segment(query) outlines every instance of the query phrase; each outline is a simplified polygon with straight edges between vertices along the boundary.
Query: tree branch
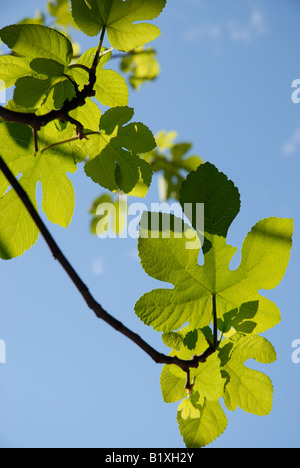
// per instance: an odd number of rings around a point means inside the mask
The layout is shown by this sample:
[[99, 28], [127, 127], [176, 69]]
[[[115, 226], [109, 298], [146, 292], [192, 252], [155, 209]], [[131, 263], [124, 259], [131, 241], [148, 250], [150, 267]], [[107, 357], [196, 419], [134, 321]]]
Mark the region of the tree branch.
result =
[[1, 156], [0, 157], [0, 169], [3, 173], [9, 182], [26, 208], [32, 219], [41, 233], [44, 239], [52, 253], [54, 258], [58, 261], [77, 289], [88, 306], [95, 314], [98, 318], [104, 321], [113, 328], [128, 338], [152, 358], [155, 362], [160, 364], [175, 365], [181, 368], [183, 371], [188, 372], [190, 368], [197, 368], [199, 364], [206, 362], [207, 358], [217, 350], [211, 342], [208, 348], [201, 356], [195, 356], [190, 360], [182, 360], [175, 356], [168, 356], [161, 353], [156, 350], [146, 342], [138, 335], [132, 331], [104, 310], [100, 304], [94, 299], [89, 290], [60, 249], [36, 210], [30, 199]]
[[24, 113], [10, 110], [0, 106], [0, 115], [5, 121], [28, 125], [35, 131], [39, 131], [43, 127], [55, 120], [70, 121], [69, 113], [74, 110], [84, 105], [87, 98], [96, 96], [95, 95], [94, 87], [96, 82], [96, 74], [97, 66], [101, 58], [101, 50], [105, 34], [105, 27], [102, 31], [99, 43], [91, 69], [86, 69], [89, 74], [89, 81], [80, 92], [77, 89], [76, 96], [71, 100], [66, 100], [61, 108], [56, 110], [52, 110], [44, 115], [37, 115], [34, 113]]
[[27, 125], [38, 131], [49, 123], [57, 119], [64, 121], [68, 119], [70, 112], [84, 105], [87, 98], [95, 96], [94, 86], [96, 81], [96, 74], [91, 72], [90, 71], [88, 84], [80, 91], [77, 94], [72, 100], [66, 100], [62, 107], [60, 109], [54, 110], [42, 115], [37, 115], [34, 113], [23, 113], [10, 110], [0, 106], [0, 115], [5, 121], [18, 123]]

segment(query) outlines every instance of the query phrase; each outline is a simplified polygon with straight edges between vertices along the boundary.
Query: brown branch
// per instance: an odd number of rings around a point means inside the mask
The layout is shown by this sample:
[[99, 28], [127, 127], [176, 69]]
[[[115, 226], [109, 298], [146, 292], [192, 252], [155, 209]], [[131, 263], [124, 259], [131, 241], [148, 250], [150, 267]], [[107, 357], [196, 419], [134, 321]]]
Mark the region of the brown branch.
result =
[[[36, 132], [54, 120], [70, 121], [71, 117], [69, 115], [70, 112], [84, 105], [87, 98], [96, 96], [95, 95], [94, 87], [96, 82], [96, 74], [97, 66], [102, 58], [100, 54], [105, 34], [105, 27], [102, 31], [98, 47], [92, 66], [89, 70], [89, 81], [80, 92], [77, 85], [76, 92], [76, 96], [70, 100], [66, 100], [61, 108], [56, 110], [52, 110], [44, 115], [37, 115], [34, 113], [23, 113], [10, 110], [0, 106], [0, 115], [5, 121], [28, 125]], [[76, 126], [77, 131], [81, 136], [83, 128], [81, 124], [77, 122]]]
[[95, 96], [94, 86], [96, 81], [96, 73], [90, 73], [89, 78], [90, 78], [88, 84], [84, 86], [83, 90], [78, 92], [78, 94], [71, 100], [66, 100], [62, 107], [56, 110], [52, 110], [44, 115], [37, 115], [34, 113], [23, 113], [10, 110], [0, 106], [0, 115], [5, 121], [18, 123], [27, 125], [38, 131], [49, 123], [57, 119], [60, 120], [67, 120], [70, 112], [84, 105], [87, 98]]
[[70, 278], [90, 309], [94, 312], [96, 316], [104, 321], [113, 328], [128, 338], [152, 358], [155, 362], [160, 364], [175, 365], [181, 368], [183, 371], [188, 372], [190, 368], [197, 368], [199, 364], [206, 362], [207, 358], [215, 352], [216, 348], [210, 342], [208, 348], [201, 356], [195, 356], [190, 360], [183, 360], [175, 356], [168, 356], [161, 353], [156, 350], [146, 342], [137, 334], [132, 331], [104, 310], [100, 304], [94, 299], [89, 290], [60, 249], [44, 223], [38, 213], [28, 196], [5, 162], [0, 155], [0, 169], [7, 179], [28, 211], [32, 219], [41, 233], [54, 257], [60, 264]]

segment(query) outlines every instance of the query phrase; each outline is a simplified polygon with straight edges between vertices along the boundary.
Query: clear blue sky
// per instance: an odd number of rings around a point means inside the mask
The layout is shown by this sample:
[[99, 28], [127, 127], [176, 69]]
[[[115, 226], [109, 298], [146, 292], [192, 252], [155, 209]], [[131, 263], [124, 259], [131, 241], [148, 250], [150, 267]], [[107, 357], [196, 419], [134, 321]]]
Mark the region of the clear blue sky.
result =
[[[249, 365], [268, 374], [272, 379], [275, 391], [273, 410], [270, 416], [261, 418], [238, 411], [231, 413], [226, 410], [229, 421], [228, 430], [211, 447], [300, 447], [300, 365], [291, 363], [292, 341], [300, 339], [299, 244], [300, 105], [292, 104], [292, 81], [300, 77], [300, 40], [299, 21], [300, 5], [297, 0], [169, 0], [166, 10], [157, 22], [163, 35], [155, 42], [163, 72], [156, 82], [144, 86], [138, 93], [130, 92], [130, 103], [135, 109], [135, 118], [145, 123], [155, 132], [162, 129], [179, 131], [179, 139], [193, 142], [195, 152], [227, 174], [241, 190], [242, 210], [230, 231], [229, 242], [240, 248], [245, 235], [258, 220], [271, 216], [295, 218], [294, 246], [290, 266], [284, 280], [277, 290], [265, 293], [281, 308], [282, 323], [264, 335], [275, 345], [279, 360], [271, 366], [262, 366], [249, 361]], [[176, 405], [167, 405], [162, 400], [159, 384], [160, 368], [131, 343], [94, 317], [40, 239], [37, 245], [21, 258], [8, 262], [0, 261], [0, 339], [5, 340], [7, 348], [7, 364], [0, 364], [0, 447], [184, 447], [176, 422]], [[139, 322], [132, 309], [141, 295], [158, 284], [143, 272], [136, 254], [136, 240], [99, 240], [89, 233], [89, 204], [102, 191], [85, 177], [82, 168], [70, 176], [76, 190], [76, 210], [70, 229], [66, 230], [50, 225], [51, 231], [94, 295], [109, 312], [140, 334], [154, 346], [166, 352], [159, 335]], [[1, 27], [18, 21], [46, 4], [41, 0], [11, 0], [1, 5]], [[83, 50], [94, 45], [94, 41], [76, 33]], [[157, 201], [157, 183], [155, 179], [147, 202]]]

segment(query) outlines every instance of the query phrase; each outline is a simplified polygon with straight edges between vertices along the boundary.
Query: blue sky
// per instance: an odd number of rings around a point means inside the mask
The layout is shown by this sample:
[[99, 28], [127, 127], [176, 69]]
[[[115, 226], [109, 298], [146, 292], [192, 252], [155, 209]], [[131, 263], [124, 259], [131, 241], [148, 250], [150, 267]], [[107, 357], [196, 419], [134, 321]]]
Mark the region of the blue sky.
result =
[[[242, 208], [229, 233], [229, 243], [240, 248], [245, 235], [257, 221], [270, 216], [295, 218], [294, 244], [290, 266], [282, 283], [276, 290], [264, 293], [280, 307], [283, 322], [265, 335], [277, 349], [278, 361], [269, 367], [252, 362], [247, 364], [271, 376], [275, 392], [271, 416], [261, 418], [238, 411], [231, 413], [226, 410], [229, 422], [227, 432], [209, 447], [300, 447], [300, 366], [292, 362], [292, 341], [300, 339], [299, 240], [300, 105], [292, 102], [292, 82], [300, 77], [299, 32], [300, 3], [296, 0], [169, 0], [166, 10], [156, 22], [163, 34], [155, 43], [162, 69], [158, 80], [141, 88], [138, 93], [131, 91], [129, 104], [135, 108], [135, 120], [145, 122], [155, 133], [161, 129], [178, 131], [178, 140], [194, 142], [193, 152], [214, 164], [234, 181], [241, 193]], [[95, 318], [40, 239], [36, 246], [21, 258], [8, 262], [0, 261], [0, 339], [6, 342], [7, 362], [0, 365], [0, 447], [184, 447], [176, 422], [176, 405], [167, 405], [162, 400], [159, 384], [160, 368], [129, 341]], [[90, 235], [88, 207], [101, 190], [85, 177], [81, 167], [76, 174], [69, 175], [75, 186], [76, 208], [71, 226], [67, 231], [50, 224], [50, 229], [61, 247], [103, 307], [159, 349], [166, 352], [159, 335], [142, 324], [134, 314], [134, 305], [140, 296], [159, 284], [143, 272], [136, 254], [136, 240], [128, 239], [102, 241]], [[12, 0], [1, 5], [1, 27], [15, 22], [44, 6], [44, 1]], [[76, 33], [83, 50], [95, 45], [95, 40]], [[155, 179], [146, 202], [158, 201], [157, 180]]]

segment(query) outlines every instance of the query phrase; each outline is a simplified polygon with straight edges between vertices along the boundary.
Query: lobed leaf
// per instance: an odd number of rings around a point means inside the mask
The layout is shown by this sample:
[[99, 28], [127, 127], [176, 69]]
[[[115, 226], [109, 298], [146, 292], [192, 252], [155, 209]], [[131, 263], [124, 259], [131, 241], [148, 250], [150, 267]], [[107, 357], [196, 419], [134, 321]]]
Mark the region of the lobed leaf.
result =
[[144, 174], [145, 168], [145, 162], [140, 159], [138, 154], [151, 149], [155, 146], [155, 140], [150, 130], [144, 125], [140, 123], [132, 123], [125, 125], [133, 117], [133, 109], [126, 107], [118, 107], [109, 110], [101, 117], [100, 124], [100, 132], [89, 137], [88, 153], [89, 159], [85, 165], [85, 172], [95, 182], [112, 191], [120, 188], [123, 192], [128, 193], [135, 187], [140, 178], [140, 172]]
[[130, 55], [126, 56], [122, 59], [121, 66], [122, 71], [126, 73], [130, 73], [129, 81], [134, 89], [139, 89], [142, 84], [147, 81], [151, 81], [155, 80], [160, 73], [160, 66], [157, 60], [155, 51], [152, 49], [138, 48], [133, 51]]
[[9, 87], [13, 86], [18, 79], [32, 74], [32, 70], [30, 64], [28, 60], [24, 58], [7, 55], [8, 56], [0, 56], [0, 80], [5, 84], [5, 88], [9, 88]]
[[[35, 157], [32, 132], [26, 127], [16, 124], [0, 123], [0, 153], [15, 175], [22, 175], [19, 181], [36, 208], [36, 183], [41, 182], [43, 191], [42, 208], [51, 222], [56, 223], [63, 227], [67, 227], [71, 221], [75, 203], [74, 192], [72, 184], [66, 176], [66, 172], [76, 172], [76, 166], [71, 154], [64, 158], [57, 154], [55, 149], [39, 152]], [[7, 259], [22, 255], [27, 250], [35, 243], [38, 237], [38, 231], [22, 202], [12, 188], [7, 193], [7, 184], [0, 184], [2, 188], [0, 203], [0, 227], [1, 237], [0, 254], [1, 258]], [[56, 139], [55, 124], [50, 124], [42, 136], [46, 142], [51, 136]]]
[[[251, 319], [251, 332], [260, 333], [276, 325], [280, 320], [280, 313], [276, 305], [257, 291], [264, 289], [270, 289], [278, 285], [285, 273], [289, 261], [292, 242], [293, 220], [272, 218], [259, 222], [247, 236], [242, 251], [242, 260], [238, 269], [231, 271], [229, 266], [236, 249], [226, 243], [226, 236], [230, 225], [239, 211], [240, 203], [238, 191], [227, 177], [210, 164], [206, 163], [200, 166], [196, 172], [190, 174], [182, 187], [180, 200], [183, 207], [188, 202], [195, 208], [187, 214], [193, 226], [197, 228], [196, 212], [197, 203], [205, 203], [204, 228], [204, 265], [198, 265], [199, 246], [192, 250], [187, 249], [186, 238], [175, 236], [171, 231], [168, 239], [166, 235], [151, 236], [151, 229], [145, 237], [142, 228], [139, 243], [139, 253], [143, 267], [148, 274], [154, 278], [174, 285], [174, 289], [158, 289], [144, 295], [137, 303], [135, 309], [138, 316], [147, 324], [159, 331], [170, 332], [178, 329], [187, 321], [193, 328], [202, 328], [209, 325], [212, 319], [212, 297], [216, 298], [217, 313], [220, 327], [224, 323], [224, 329], [220, 328], [224, 332], [226, 327], [225, 323], [227, 319], [234, 316], [238, 331], [242, 323]], [[273, 268], [274, 274], [270, 275]]]
[[211, 443], [225, 431], [228, 423], [226, 416], [219, 402], [206, 400], [201, 408], [197, 411], [193, 410], [192, 417], [183, 418], [183, 415], [187, 405], [189, 405], [189, 400], [185, 400], [183, 405], [178, 412], [177, 418], [181, 434], [188, 449], [189, 448], [201, 448]]
[[151, 164], [154, 172], [160, 172], [159, 185], [160, 200], [165, 201], [171, 198], [178, 200], [181, 185], [187, 172], [195, 171], [203, 161], [197, 156], [189, 156], [188, 154], [192, 146], [190, 143], [181, 143], [175, 144], [174, 141], [177, 136], [176, 132], [169, 132], [161, 131], [156, 136], [157, 148], [151, 152], [142, 156]]
[[[225, 381], [221, 374], [221, 361], [216, 353], [207, 358], [206, 362], [199, 365], [197, 369], [190, 369], [190, 379], [193, 384], [192, 392], [210, 401], [218, 401], [223, 394]], [[164, 401], [171, 403], [181, 400], [186, 396], [185, 384], [186, 380], [186, 373], [176, 366], [172, 365], [168, 366], [164, 366], [161, 376], [161, 387]], [[190, 360], [195, 355], [201, 355], [207, 349], [208, 345], [204, 334], [199, 330], [194, 330], [186, 333], [179, 351], [174, 350], [169, 354], [184, 360]]]
[[[267, 340], [260, 336], [245, 336], [235, 335], [235, 341], [225, 340], [222, 346], [223, 352], [231, 344], [230, 359], [226, 359], [223, 367], [227, 380], [224, 396], [224, 400], [227, 407], [230, 411], [235, 411], [238, 406], [246, 412], [261, 416], [267, 415], [271, 412], [273, 396], [273, 387], [270, 378], [264, 374], [255, 370], [247, 368], [244, 364], [246, 360], [254, 359], [258, 362], [266, 364], [270, 364], [276, 361], [276, 354], [274, 348]], [[224, 355], [221, 350], [220, 354], [221, 360]]]
[[98, 35], [103, 28], [107, 28], [108, 37], [112, 46], [123, 51], [128, 51], [141, 46], [157, 38], [160, 34], [159, 29], [154, 25], [147, 23], [134, 23], [145, 20], [151, 20], [157, 17], [162, 11], [166, 4], [166, 0], [91, 0], [87, 1], [79, 0], [71, 0], [72, 6], [72, 13], [74, 20], [80, 29], [86, 34], [90, 36]]
[[56, 0], [56, 4], [54, 0], [48, 0], [48, 8], [49, 12], [52, 16], [56, 18], [56, 24], [67, 27], [69, 26], [76, 27], [72, 17], [69, 0]]
[[[107, 70], [103, 68], [110, 58], [111, 57], [111, 53], [102, 56], [97, 68], [97, 79], [94, 88], [95, 92], [95, 96], [102, 105], [112, 107], [127, 106], [128, 102], [128, 88], [125, 79], [119, 74], [113, 70]], [[90, 68], [92, 65], [97, 48], [91, 48], [83, 54], [68, 72], [73, 77], [77, 84], [84, 86], [87, 82], [88, 76], [87, 72], [78, 66], [83, 66]], [[104, 47], [101, 51], [105, 51]]]

